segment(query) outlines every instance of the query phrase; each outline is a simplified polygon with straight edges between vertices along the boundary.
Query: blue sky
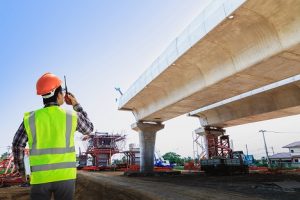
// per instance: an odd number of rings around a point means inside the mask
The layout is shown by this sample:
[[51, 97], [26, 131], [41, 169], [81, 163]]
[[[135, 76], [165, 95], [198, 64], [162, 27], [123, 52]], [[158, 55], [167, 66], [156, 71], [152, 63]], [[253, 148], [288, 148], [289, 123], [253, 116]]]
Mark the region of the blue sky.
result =
[[[130, 129], [130, 124], [134, 123], [134, 118], [130, 112], [118, 111], [115, 99], [118, 95], [114, 90], [114, 86], [120, 86], [123, 92], [133, 83], [180, 33], [200, 12], [211, 0], [162, 0], [140, 1], [136, 0], [84, 1], [41, 1], [35, 0], [19, 1], [1, 0], [0, 5], [0, 48], [1, 88], [2, 96], [0, 104], [2, 112], [1, 118], [1, 134], [0, 147], [10, 145], [15, 132], [22, 120], [23, 113], [40, 108], [42, 104], [41, 98], [35, 94], [35, 82], [44, 72], [52, 72], [63, 78], [63, 74], [67, 76], [69, 89], [74, 93], [94, 123], [97, 130], [102, 131], [125, 131], [128, 135], [128, 143], [133, 142], [138, 143], [138, 134]], [[198, 119], [183, 116], [166, 122], [166, 128], [158, 133], [156, 147], [163, 153], [170, 151], [176, 151], [184, 156], [192, 155], [192, 131], [199, 126]], [[243, 148], [245, 143], [249, 143], [248, 148], [257, 151], [262, 147], [261, 138], [256, 132], [265, 126], [282, 131], [288, 131], [285, 122], [299, 123], [298, 117], [294, 117], [276, 122], [268, 122], [237, 127], [228, 130], [238, 148]], [[283, 141], [276, 140], [271, 142], [279, 152], [280, 147], [298, 138], [291, 134]], [[248, 135], [255, 137], [250, 141], [244, 140]], [[274, 124], [282, 126], [277, 128]], [[294, 127], [290, 131], [296, 131]], [[5, 151], [1, 147], [0, 152]]]

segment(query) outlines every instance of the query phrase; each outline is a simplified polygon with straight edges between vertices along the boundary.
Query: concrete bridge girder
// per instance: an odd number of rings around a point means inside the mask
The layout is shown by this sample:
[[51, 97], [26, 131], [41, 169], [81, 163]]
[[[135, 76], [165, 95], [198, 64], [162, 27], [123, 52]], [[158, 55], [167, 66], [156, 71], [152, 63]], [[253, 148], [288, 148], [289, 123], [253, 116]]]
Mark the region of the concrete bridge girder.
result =
[[[213, 1], [212, 5], [201, 13], [166, 50], [129, 89], [119, 100], [119, 110], [132, 110], [137, 121], [134, 129], [139, 132], [142, 149], [141, 172], [147, 172], [153, 170], [153, 156], [156, 130], [155, 124], [152, 132], [145, 128], [145, 124], [139, 122], [162, 122], [211, 104], [295, 75], [300, 74], [300, 0], [294, 0], [250, 0], [246, 1], [242, 0], [225, 0], [221, 1]], [[291, 107], [282, 108], [273, 106], [279, 104], [275, 100], [270, 108], [263, 113], [253, 113], [261, 116], [265, 119], [273, 117], [270, 113], [282, 111], [287, 112]], [[230, 122], [228, 115], [221, 116], [204, 113], [210, 120], [215, 116], [217, 126], [218, 122], [223, 122], [216, 117], [227, 118]], [[223, 108], [234, 116], [234, 112], [242, 116], [241, 111]], [[272, 99], [275, 94], [259, 97], [265, 100]], [[250, 119], [251, 115], [243, 114]], [[244, 111], [250, 111], [246, 107]]]
[[225, 104], [218, 106], [193, 114], [193, 116], [199, 117], [202, 126], [228, 127], [238, 125], [254, 122], [270, 119], [288, 116], [298, 114], [300, 113], [300, 80], [289, 84], [260, 93], [247, 97]]
[[227, 18], [179, 57], [174, 63], [176, 65], [170, 65], [157, 76], [155, 77], [135, 95], [130, 97], [126, 95], [120, 99], [128, 99], [120, 104], [120, 109], [134, 109], [137, 120], [154, 121], [164, 121], [196, 109], [262, 86], [300, 73], [300, 2], [296, 0], [280, 0], [276, 1], [268, 0], [263, 2], [256, 0], [250, 0], [242, 4], [233, 14], [234, 19], [227, 19]]

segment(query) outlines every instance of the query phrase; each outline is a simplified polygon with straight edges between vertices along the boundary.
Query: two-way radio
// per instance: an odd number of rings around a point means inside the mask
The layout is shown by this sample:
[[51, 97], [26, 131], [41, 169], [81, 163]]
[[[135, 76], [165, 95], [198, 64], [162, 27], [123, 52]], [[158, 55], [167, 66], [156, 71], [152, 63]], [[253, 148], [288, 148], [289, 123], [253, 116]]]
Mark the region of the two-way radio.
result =
[[72, 105], [72, 101], [71, 100], [68, 96], [68, 95], [72, 95], [68, 92], [67, 87], [66, 76], [64, 76], [65, 90], [66, 93], [64, 97], [66, 104], [71, 105]]

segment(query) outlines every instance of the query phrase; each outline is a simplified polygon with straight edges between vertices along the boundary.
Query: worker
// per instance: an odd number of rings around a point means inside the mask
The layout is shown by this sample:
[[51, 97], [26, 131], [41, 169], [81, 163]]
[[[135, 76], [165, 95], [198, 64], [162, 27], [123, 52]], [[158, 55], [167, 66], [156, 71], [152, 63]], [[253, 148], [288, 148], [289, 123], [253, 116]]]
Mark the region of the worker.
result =
[[[76, 172], [76, 158], [74, 142], [74, 132], [78, 131], [85, 135], [89, 135], [93, 130], [93, 125], [86, 113], [72, 93], [64, 94], [61, 84], [61, 80], [55, 75], [51, 73], [46, 73], [39, 78], [36, 84], [37, 95], [42, 95], [44, 107], [34, 111], [25, 113], [21, 124], [15, 135], [12, 144], [16, 168], [25, 180], [25, 173], [23, 160], [24, 154], [24, 149], [28, 140], [30, 155], [29, 159], [31, 172], [30, 181], [31, 187], [30, 198], [33, 200], [50, 200], [53, 194], [55, 200], [61, 199], [66, 200], [74, 199]], [[65, 102], [73, 106], [73, 111], [67, 111], [59, 107]]]

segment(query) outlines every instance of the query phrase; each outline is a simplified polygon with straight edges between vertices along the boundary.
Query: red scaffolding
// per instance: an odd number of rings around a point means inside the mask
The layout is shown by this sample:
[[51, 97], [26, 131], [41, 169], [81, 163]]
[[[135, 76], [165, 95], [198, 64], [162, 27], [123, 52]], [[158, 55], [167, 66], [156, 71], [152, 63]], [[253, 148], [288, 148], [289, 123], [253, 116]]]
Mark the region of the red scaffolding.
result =
[[202, 152], [201, 153], [197, 152], [196, 152], [198, 156], [198, 159], [220, 157], [227, 158], [231, 157], [232, 151], [230, 144], [229, 136], [225, 134], [225, 130], [221, 128], [209, 127], [205, 127], [202, 132], [196, 134], [194, 141], [196, 145], [197, 145], [201, 148]]
[[[9, 156], [1, 161], [0, 162], [0, 187], [8, 186], [17, 185], [24, 183], [19, 173], [17, 172], [16, 171], [14, 163], [14, 158], [12, 152]], [[24, 153], [27, 155], [29, 155], [29, 151], [28, 149], [24, 149]]]
[[[121, 149], [120, 148], [120, 143], [124, 142], [125, 138], [125, 136], [124, 135], [116, 134], [110, 134], [106, 132], [97, 132], [93, 135], [91, 135], [91, 137], [88, 142], [89, 142], [86, 152], [82, 153], [80, 153], [79, 158], [79, 168], [82, 168], [88, 170], [101, 170], [110, 169], [112, 168], [111, 157], [115, 154], [120, 153]], [[91, 158], [92, 156], [92, 165], [88, 165], [89, 154]]]

